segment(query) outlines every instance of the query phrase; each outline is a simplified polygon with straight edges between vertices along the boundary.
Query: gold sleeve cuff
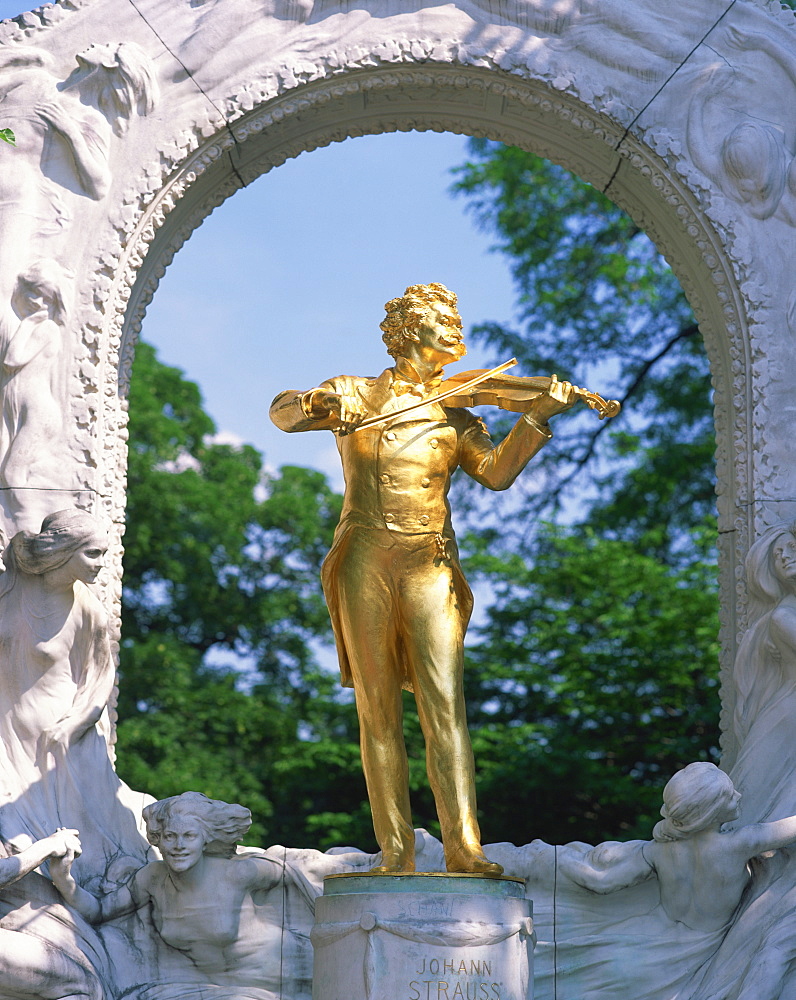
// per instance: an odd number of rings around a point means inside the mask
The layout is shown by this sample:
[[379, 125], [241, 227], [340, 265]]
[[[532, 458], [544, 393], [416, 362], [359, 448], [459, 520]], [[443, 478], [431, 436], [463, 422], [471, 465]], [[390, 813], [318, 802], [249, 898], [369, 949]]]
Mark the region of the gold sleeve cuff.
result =
[[318, 415], [313, 411], [312, 404], [312, 398], [314, 393], [321, 391], [319, 387], [316, 387], [301, 394], [299, 399], [302, 410], [305, 416], [309, 419], [318, 419]]
[[553, 434], [548, 424], [541, 424], [529, 413], [525, 413], [523, 416], [523, 420], [530, 426], [545, 436], [548, 440], [552, 438]]

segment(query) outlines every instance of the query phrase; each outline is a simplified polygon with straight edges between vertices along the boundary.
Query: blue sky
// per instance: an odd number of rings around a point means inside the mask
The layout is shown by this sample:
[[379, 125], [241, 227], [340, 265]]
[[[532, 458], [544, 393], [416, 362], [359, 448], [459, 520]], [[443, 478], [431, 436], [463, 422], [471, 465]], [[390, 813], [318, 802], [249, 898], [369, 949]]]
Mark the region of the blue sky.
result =
[[[488, 252], [490, 240], [464, 211], [464, 200], [449, 196], [450, 169], [466, 158], [466, 139], [449, 134], [399, 133], [353, 139], [302, 155], [272, 171], [216, 209], [178, 254], [162, 281], [145, 319], [142, 335], [158, 347], [163, 360], [179, 366], [203, 388], [208, 408], [221, 429], [253, 443], [265, 452], [268, 465], [313, 464], [338, 479], [338, 461], [333, 438], [328, 434], [288, 436], [272, 427], [267, 415], [269, 402], [280, 389], [310, 387], [337, 374], [378, 374], [388, 363], [378, 327], [386, 300], [401, 293], [407, 284], [439, 280], [458, 293], [465, 327], [486, 319], [510, 320], [513, 300], [510, 276], [502, 257]], [[477, 367], [485, 359], [473, 349], [461, 367]]]

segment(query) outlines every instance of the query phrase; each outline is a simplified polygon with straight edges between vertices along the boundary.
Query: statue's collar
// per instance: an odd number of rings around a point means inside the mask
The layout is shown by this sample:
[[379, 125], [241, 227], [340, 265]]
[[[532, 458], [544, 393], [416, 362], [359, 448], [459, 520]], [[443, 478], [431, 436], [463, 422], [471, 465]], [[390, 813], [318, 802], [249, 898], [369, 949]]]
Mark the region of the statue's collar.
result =
[[426, 392], [438, 387], [443, 379], [441, 371], [434, 377], [425, 381], [420, 376], [410, 361], [400, 356], [392, 370], [393, 390], [398, 394], [409, 391], [417, 391], [421, 386]]

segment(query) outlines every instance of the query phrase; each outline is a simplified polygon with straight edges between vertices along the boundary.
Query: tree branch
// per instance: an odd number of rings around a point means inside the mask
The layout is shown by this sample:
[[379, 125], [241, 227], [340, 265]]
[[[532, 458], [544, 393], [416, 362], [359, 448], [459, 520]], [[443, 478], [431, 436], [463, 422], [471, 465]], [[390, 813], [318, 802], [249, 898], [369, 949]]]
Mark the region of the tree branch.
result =
[[[620, 401], [623, 411], [629, 399], [637, 392], [645, 378], [653, 367], [672, 350], [677, 343], [698, 333], [698, 325], [694, 323], [687, 326], [678, 331], [655, 355], [645, 361], [624, 393]], [[550, 499], [550, 503], [557, 504], [561, 493], [583, 469], [594, 456], [598, 440], [609, 426], [609, 421], [603, 421], [591, 435], [588, 444], [581, 456], [575, 462], [575, 466], [568, 475], [561, 480], [552, 492]]]

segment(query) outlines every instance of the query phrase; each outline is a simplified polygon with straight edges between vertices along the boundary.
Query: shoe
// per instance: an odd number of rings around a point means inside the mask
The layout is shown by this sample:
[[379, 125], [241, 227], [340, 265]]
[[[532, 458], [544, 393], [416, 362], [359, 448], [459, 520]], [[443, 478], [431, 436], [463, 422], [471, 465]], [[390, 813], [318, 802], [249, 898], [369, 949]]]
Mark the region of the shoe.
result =
[[461, 848], [450, 855], [446, 853], [446, 868], [448, 873], [465, 874], [481, 874], [486, 876], [495, 877], [502, 875], [504, 870], [501, 865], [488, 860], [480, 848], [475, 850], [465, 848]]
[[413, 857], [408, 858], [396, 853], [383, 853], [381, 864], [370, 869], [370, 874], [384, 875], [388, 874], [409, 873], [415, 873], [415, 863]]

